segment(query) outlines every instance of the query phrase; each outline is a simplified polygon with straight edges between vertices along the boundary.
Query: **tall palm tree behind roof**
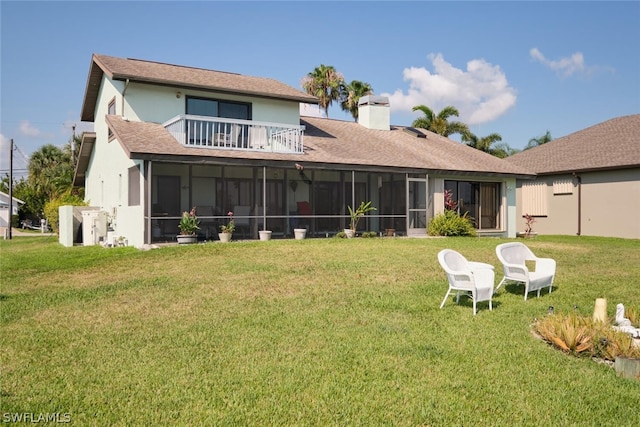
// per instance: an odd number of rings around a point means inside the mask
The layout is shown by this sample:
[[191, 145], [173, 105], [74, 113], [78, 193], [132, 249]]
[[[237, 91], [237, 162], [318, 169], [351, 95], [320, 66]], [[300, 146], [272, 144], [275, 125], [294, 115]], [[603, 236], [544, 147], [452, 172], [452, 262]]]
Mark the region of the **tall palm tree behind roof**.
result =
[[453, 134], [457, 133], [463, 135], [469, 134], [469, 129], [467, 125], [461, 122], [447, 120], [452, 116], [459, 116], [458, 110], [452, 106], [448, 106], [444, 108], [436, 115], [431, 108], [424, 105], [420, 105], [413, 107], [412, 111], [421, 111], [425, 115], [415, 120], [412, 125], [414, 127], [426, 129], [443, 136], [448, 137]]
[[316, 96], [319, 100], [319, 105], [324, 109], [326, 117], [328, 118], [328, 109], [333, 101], [337, 101], [340, 97], [340, 89], [344, 82], [344, 78], [342, 74], [336, 71], [335, 67], [322, 64], [310, 72], [302, 79], [301, 84], [302, 88], [310, 95]]
[[549, 142], [553, 139], [551, 135], [550, 131], [547, 130], [545, 134], [539, 137], [535, 138], [535, 137], [530, 139], [524, 149], [525, 150], [545, 144]]
[[370, 84], [358, 80], [354, 80], [347, 84], [343, 84], [340, 89], [341, 93], [340, 97], [342, 110], [350, 113], [356, 122], [358, 121], [358, 104], [361, 97], [368, 95], [373, 95], [373, 89]]
[[501, 135], [497, 133], [492, 133], [484, 137], [479, 137], [469, 131], [468, 133], [462, 135], [461, 140], [471, 147], [490, 154], [496, 157], [503, 158], [507, 157], [512, 154], [513, 154], [514, 150], [506, 144], [493, 144], [496, 142], [503, 141]]

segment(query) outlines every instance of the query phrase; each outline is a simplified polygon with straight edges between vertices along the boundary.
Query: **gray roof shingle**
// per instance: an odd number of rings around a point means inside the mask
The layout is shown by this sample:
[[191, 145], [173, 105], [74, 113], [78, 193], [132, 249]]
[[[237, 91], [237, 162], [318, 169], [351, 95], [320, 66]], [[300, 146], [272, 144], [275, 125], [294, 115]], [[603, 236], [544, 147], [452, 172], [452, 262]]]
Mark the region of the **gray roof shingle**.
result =
[[171, 159], [202, 162], [218, 162], [232, 159], [299, 163], [308, 164], [342, 166], [346, 169], [353, 165], [402, 169], [414, 169], [449, 172], [491, 175], [509, 175], [530, 177], [534, 174], [526, 169], [425, 130], [426, 138], [418, 138], [399, 127], [392, 127], [390, 131], [368, 129], [356, 123], [320, 118], [303, 117], [301, 123], [306, 126], [304, 141], [304, 154], [290, 154], [186, 147], [177, 142], [160, 124], [124, 120], [119, 116], [107, 116], [107, 122], [127, 154], [132, 158]]
[[507, 158], [509, 163], [530, 169], [539, 174], [549, 174], [571, 172], [629, 168], [640, 166], [640, 114], [615, 118], [551, 141], [538, 147], [523, 151]]

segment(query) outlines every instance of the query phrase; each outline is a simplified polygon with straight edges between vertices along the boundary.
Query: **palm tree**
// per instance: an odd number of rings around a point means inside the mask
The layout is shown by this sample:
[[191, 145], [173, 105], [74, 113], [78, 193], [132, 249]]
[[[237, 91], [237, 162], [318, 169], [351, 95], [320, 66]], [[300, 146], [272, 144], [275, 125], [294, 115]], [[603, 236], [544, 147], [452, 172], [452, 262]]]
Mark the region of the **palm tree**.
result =
[[301, 80], [301, 85], [307, 94], [314, 96], [318, 98], [320, 107], [324, 109], [326, 117], [328, 118], [328, 109], [333, 101], [337, 101], [340, 97], [340, 89], [344, 82], [344, 79], [341, 73], [337, 72], [333, 66], [328, 66], [321, 64]]
[[73, 172], [74, 173], [71, 150], [71, 144], [67, 143], [63, 149], [61, 149], [51, 144], [45, 145], [35, 152], [30, 156], [28, 168], [29, 172], [28, 179], [28, 183], [39, 202], [36, 204], [38, 209], [42, 209], [45, 203], [60, 194], [72, 188]]
[[471, 147], [490, 154], [491, 146], [493, 143], [498, 141], [502, 141], [501, 135], [497, 133], [493, 133], [487, 136], [480, 138], [470, 132], [467, 134], [462, 134], [461, 140]]
[[350, 113], [356, 122], [358, 121], [358, 104], [361, 97], [373, 94], [373, 89], [370, 84], [356, 80], [354, 80], [347, 84], [343, 84], [340, 89], [340, 98], [342, 110]]
[[513, 154], [518, 151], [510, 147], [508, 144], [504, 143], [493, 145], [495, 142], [502, 141], [502, 136], [496, 132], [481, 138], [470, 132], [466, 134], [463, 134], [461, 140], [471, 147], [487, 153], [499, 158], [505, 158]]
[[421, 105], [413, 107], [413, 111], [421, 111], [425, 115], [415, 120], [412, 124], [413, 127], [422, 128], [426, 129], [443, 136], [447, 137], [456, 133], [463, 135], [469, 134], [469, 129], [467, 125], [461, 122], [455, 121], [449, 122], [448, 118], [452, 116], [459, 116], [458, 110], [452, 106], [448, 106], [443, 109], [436, 115], [434, 113], [430, 108], [424, 105]]
[[525, 146], [524, 150], [532, 148], [541, 145], [545, 144], [549, 142], [553, 139], [550, 133], [551, 132], [547, 130], [545, 134], [539, 137], [535, 138], [531, 138], [526, 146]]

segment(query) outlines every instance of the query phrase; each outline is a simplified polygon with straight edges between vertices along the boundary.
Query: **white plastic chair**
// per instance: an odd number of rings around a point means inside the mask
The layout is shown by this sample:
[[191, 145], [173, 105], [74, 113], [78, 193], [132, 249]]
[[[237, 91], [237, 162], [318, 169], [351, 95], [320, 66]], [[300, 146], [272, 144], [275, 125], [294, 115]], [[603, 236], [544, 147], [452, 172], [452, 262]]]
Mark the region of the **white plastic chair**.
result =
[[[540, 296], [541, 289], [548, 286], [551, 293], [556, 268], [556, 264], [555, 260], [548, 258], [540, 258], [534, 255], [532, 251], [525, 245], [519, 242], [499, 244], [496, 248], [496, 254], [503, 266], [504, 272], [504, 277], [496, 288], [496, 292], [502, 284], [509, 281], [525, 284], [524, 300], [526, 300], [528, 293], [537, 290], [537, 296]], [[527, 261], [535, 264], [533, 271], [530, 271], [527, 265]]]
[[438, 259], [440, 264], [445, 271], [449, 282], [449, 288], [440, 306], [442, 308], [450, 294], [454, 291], [457, 291], [456, 300], [458, 304], [461, 293], [470, 296], [473, 302], [473, 314], [476, 315], [476, 303], [482, 301], [489, 301], [489, 309], [492, 310], [492, 298], [494, 291], [494, 269], [492, 265], [488, 264], [473, 262], [469, 262], [466, 258], [456, 251], [449, 249], [444, 249], [438, 253]]

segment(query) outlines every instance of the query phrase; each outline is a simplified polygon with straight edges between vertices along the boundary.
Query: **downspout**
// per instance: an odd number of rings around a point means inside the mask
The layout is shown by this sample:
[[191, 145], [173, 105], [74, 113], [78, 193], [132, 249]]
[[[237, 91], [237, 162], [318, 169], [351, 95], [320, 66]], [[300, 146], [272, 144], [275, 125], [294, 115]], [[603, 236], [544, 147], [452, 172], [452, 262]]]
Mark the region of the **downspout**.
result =
[[577, 236], [581, 236], [581, 212], [582, 208], [581, 203], [581, 183], [582, 183], [580, 175], [577, 175], [574, 171], [573, 175], [576, 179], [578, 184], [578, 204], [577, 221], [578, 225], [577, 230]]
[[125, 94], [127, 90], [130, 80], [128, 79], [126, 79], [125, 85], [121, 95], [122, 95], [121, 110], [121, 114], [124, 119], [125, 116], [124, 112], [125, 98]]

